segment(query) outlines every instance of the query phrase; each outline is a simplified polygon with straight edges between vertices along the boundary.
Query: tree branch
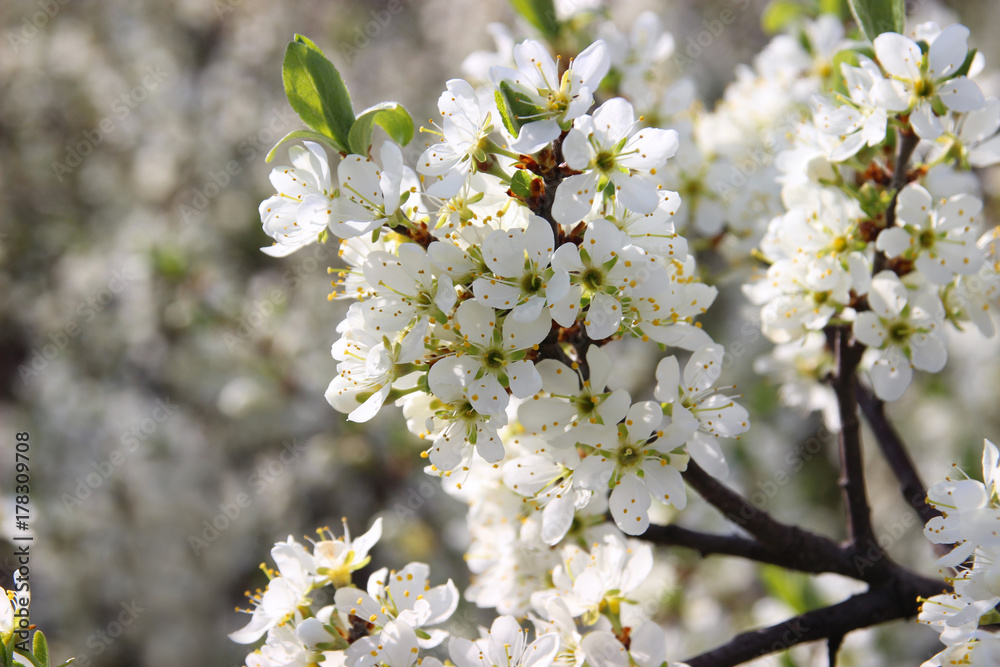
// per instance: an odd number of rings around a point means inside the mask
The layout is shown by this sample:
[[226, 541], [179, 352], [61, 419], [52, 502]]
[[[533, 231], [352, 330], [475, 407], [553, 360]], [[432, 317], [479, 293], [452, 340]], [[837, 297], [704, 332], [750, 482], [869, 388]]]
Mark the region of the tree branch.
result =
[[739, 635], [723, 646], [683, 661], [691, 667], [730, 667], [778, 651], [782, 651], [799, 644], [817, 640], [840, 638], [852, 631], [895, 620], [910, 618], [916, 615], [919, 609], [918, 597], [930, 597], [946, 590], [948, 586], [942, 581], [932, 580], [895, 567], [892, 576], [884, 585], [854, 596], [840, 603], [805, 613], [779, 624]]
[[926, 502], [927, 492], [914, 463], [899, 435], [885, 414], [885, 404], [860, 384], [856, 383], [856, 395], [858, 403], [875, 436], [877, 444], [899, 482], [902, 495], [919, 516], [924, 524], [941, 513]]
[[731, 521], [751, 533], [758, 541], [769, 549], [783, 553], [783, 567], [805, 572], [834, 572], [857, 579], [869, 565], [858, 568], [851, 555], [833, 540], [800, 528], [776, 521], [765, 511], [719, 482], [698, 466], [694, 461], [689, 461], [687, 470], [683, 474], [687, 483]]
[[836, 373], [832, 379], [832, 385], [836, 393], [841, 423], [841, 430], [838, 437], [841, 471], [839, 483], [847, 516], [847, 531], [851, 546], [855, 549], [875, 542], [865, 484], [861, 436], [855, 391], [857, 366], [864, 348], [851, 343], [851, 331], [849, 326], [839, 326], [834, 331], [834, 350], [836, 361]]
[[[886, 229], [895, 226], [895, 210], [899, 192], [906, 184], [909, 161], [920, 140], [918, 136], [911, 130], [900, 129], [897, 134], [898, 142], [898, 151], [890, 184], [893, 194], [885, 213]], [[872, 274], [877, 274], [887, 267], [888, 259], [882, 251], [876, 251]]]
[[[737, 535], [726, 535], [706, 533], [688, 529], [674, 525], [650, 525], [645, 533], [637, 537], [660, 546], [674, 546], [697, 550], [702, 556], [717, 555], [724, 555], [740, 557], [759, 562], [767, 563], [791, 569], [796, 569], [785, 554], [755, 540]], [[818, 573], [823, 570], [813, 570]]]
[[828, 667], [836, 667], [837, 663], [837, 656], [843, 641], [843, 635], [836, 635], [828, 638]]

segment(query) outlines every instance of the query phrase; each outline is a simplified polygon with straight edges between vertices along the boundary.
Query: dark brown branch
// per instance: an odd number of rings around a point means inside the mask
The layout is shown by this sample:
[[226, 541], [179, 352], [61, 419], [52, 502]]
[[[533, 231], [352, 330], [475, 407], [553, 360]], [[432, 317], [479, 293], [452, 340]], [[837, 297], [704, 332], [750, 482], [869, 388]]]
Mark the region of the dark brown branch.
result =
[[875, 543], [865, 483], [860, 425], [858, 414], [855, 387], [857, 381], [856, 370], [863, 348], [852, 343], [850, 326], [840, 326], [834, 332], [836, 373], [831, 382], [837, 397], [841, 426], [838, 440], [841, 468], [840, 486], [847, 516], [847, 531], [851, 546], [855, 548]]
[[740, 557], [759, 562], [768, 563], [784, 567], [790, 567], [787, 555], [755, 540], [737, 535], [725, 535], [700, 532], [673, 525], [650, 525], [646, 532], [638, 538], [660, 546], [674, 546], [697, 550], [702, 556], [717, 555], [724, 555]]
[[[897, 132], [898, 150], [891, 181], [889, 186], [893, 194], [885, 214], [886, 229], [895, 226], [895, 212], [899, 191], [907, 184], [908, 165], [913, 153], [920, 141], [918, 136], [911, 130], [901, 130]], [[875, 253], [875, 260], [873, 270], [874, 275], [886, 268], [888, 260], [883, 252], [879, 251]]]
[[898, 152], [895, 163], [890, 187], [893, 191], [893, 196], [886, 212], [886, 218], [887, 228], [895, 225], [895, 208], [899, 191], [906, 185], [909, 161], [920, 140], [918, 136], [911, 130], [900, 130], [897, 135], [898, 139]]
[[852, 631], [899, 619], [911, 618], [917, 614], [919, 607], [918, 597], [929, 597], [947, 590], [947, 585], [942, 581], [933, 580], [910, 573], [897, 567], [893, 572], [893, 576], [885, 585], [854, 596], [840, 603], [805, 613], [779, 624], [739, 635], [723, 646], [683, 661], [691, 667], [729, 667], [806, 642], [842, 637]]
[[902, 495], [925, 524], [932, 518], [940, 516], [940, 512], [926, 502], [927, 492], [914, 463], [899, 435], [885, 414], [885, 404], [860, 384], [856, 384], [856, 394], [858, 403], [875, 436], [877, 444], [899, 482]]
[[828, 663], [829, 667], [836, 667], [838, 654], [843, 641], [843, 635], [836, 635], [828, 638]]
[[718, 509], [731, 521], [749, 532], [762, 544], [772, 550], [784, 552], [782, 567], [807, 572], [834, 572], [858, 579], [871, 564], [860, 567], [854, 562], [850, 553], [828, 538], [775, 520], [765, 511], [719, 482], [697, 465], [694, 461], [690, 461], [684, 475], [685, 481], [708, 502]]

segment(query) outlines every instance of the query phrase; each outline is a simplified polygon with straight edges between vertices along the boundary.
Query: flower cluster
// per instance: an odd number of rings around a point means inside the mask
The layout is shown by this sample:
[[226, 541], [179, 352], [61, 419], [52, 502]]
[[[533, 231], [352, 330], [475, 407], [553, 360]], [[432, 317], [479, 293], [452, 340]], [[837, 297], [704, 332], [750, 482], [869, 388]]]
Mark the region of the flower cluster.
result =
[[[274, 546], [270, 554], [278, 569], [262, 567], [270, 579], [265, 590], [248, 595], [254, 606], [250, 622], [243, 628], [229, 635], [234, 642], [251, 644], [266, 636], [265, 643], [247, 657], [247, 667], [270, 667], [314, 664], [321, 661], [352, 667], [375, 665], [406, 667], [416, 664], [441, 665], [434, 660], [418, 662], [418, 648], [434, 648], [448, 636], [445, 631], [434, 627], [447, 620], [457, 608], [459, 594], [451, 581], [433, 588], [428, 585], [429, 567], [422, 563], [411, 563], [397, 572], [381, 568], [370, 575], [366, 593], [351, 586], [353, 573], [370, 562], [369, 552], [381, 537], [381, 518], [366, 534], [352, 540], [345, 521], [343, 537], [319, 533], [320, 541], [312, 541], [312, 550], [291, 538]], [[333, 588], [334, 603], [314, 609], [314, 602], [323, 598]]]
[[[489, 85], [478, 90], [465, 80], [450, 80], [439, 101], [439, 141], [428, 145], [412, 171], [403, 164], [399, 147], [390, 140], [381, 145], [379, 160], [357, 154], [344, 155], [334, 175], [323, 147], [312, 142], [290, 151], [293, 165], [275, 167], [271, 180], [282, 191], [260, 206], [265, 229], [276, 241], [268, 252], [284, 254], [329, 235], [340, 238], [346, 263], [335, 296], [354, 299], [332, 350], [340, 371], [327, 390], [327, 400], [354, 421], [369, 421], [392, 396], [402, 406], [413, 431], [428, 444], [424, 453], [434, 474], [467, 473], [474, 457], [508, 470], [515, 465], [536, 482], [505, 473], [515, 491], [546, 507], [545, 534], [550, 545], [562, 540], [576, 513], [607, 494], [616, 524], [631, 535], [645, 531], [651, 498], [681, 508], [686, 498], [680, 475], [689, 456], [714, 474], [725, 475], [726, 464], [716, 438], [737, 436], [748, 428], [748, 414], [728, 395], [714, 390], [724, 352], [694, 321], [715, 299], [716, 289], [698, 281], [693, 255], [670, 221], [680, 203], [677, 193], [662, 190], [654, 176], [678, 150], [677, 131], [646, 126], [627, 99], [615, 96], [592, 110], [594, 94], [612, 64], [607, 43], [596, 40], [561, 72], [543, 44], [529, 40], [513, 47], [514, 67], [493, 66]], [[627, 392], [607, 389], [610, 361], [600, 347], [625, 335], [695, 352], [682, 379], [675, 356], [661, 361], [654, 400], [633, 401]], [[525, 462], [512, 455], [506, 430], [516, 424], [551, 444]], [[552, 499], [552, 484], [569, 492]]]
[[[995, 98], [986, 99], [972, 77], [982, 69], [982, 58], [967, 47], [968, 29], [956, 24], [942, 30], [936, 24], [922, 24], [915, 31], [922, 47], [905, 35], [887, 32], [874, 39], [874, 60], [857, 51], [841, 64], [836, 86], [845, 91], [836, 98], [813, 97], [811, 119], [797, 127], [793, 145], [778, 157], [786, 212], [771, 221], [759, 249], [769, 267], [744, 288], [749, 299], [761, 307], [761, 328], [774, 342], [801, 350], [810, 334], [834, 327], [850, 327], [855, 341], [867, 350], [863, 360], [876, 395], [885, 400], [897, 400], [911, 383], [914, 368], [937, 373], [945, 364], [947, 355], [943, 339], [945, 324], [976, 323], [987, 335], [993, 332], [980, 297], [978, 304], [961, 285], [973, 281], [981, 294], [987, 241], [980, 226], [981, 201], [969, 193], [959, 170], [1000, 162], [990, 151], [1000, 122]], [[805, 368], [823, 368], [825, 348], [818, 346]], [[792, 351], [776, 351], [776, 358], [792, 355]]]
[[941, 512], [941, 516], [928, 521], [924, 533], [932, 543], [953, 546], [952, 550], [937, 562], [942, 568], [954, 568], [955, 574], [947, 578], [954, 588], [952, 592], [935, 596], [923, 601], [919, 621], [935, 627], [941, 634], [941, 639], [947, 648], [926, 663], [927, 667], [954, 664], [982, 665], [995, 663], [1000, 654], [1000, 637], [979, 627], [997, 622], [995, 608], [1000, 602], [1000, 495], [997, 484], [1000, 479], [1000, 453], [992, 442], [985, 440], [983, 455], [983, 480], [949, 478], [928, 490], [928, 502]]
[[[372, 573], [364, 591], [351, 585], [352, 573], [370, 562], [368, 553], [381, 536], [381, 518], [367, 533], [352, 541], [345, 522], [343, 538], [321, 533], [310, 549], [291, 538], [274, 546], [271, 553], [277, 569], [261, 566], [270, 579], [265, 590], [248, 595], [254, 606], [250, 623], [229, 636], [235, 642], [247, 644], [266, 637], [265, 642], [247, 657], [247, 667], [303, 667], [320, 662], [348, 667], [440, 667], [440, 660], [427, 652], [445, 645], [453, 663], [461, 667], [543, 667], [580, 664], [660, 667], [666, 660], [666, 638], [661, 628], [648, 620], [639, 621], [628, 596], [641, 585], [654, 565], [649, 544], [626, 543], [618, 533], [603, 529], [592, 530], [593, 543], [589, 552], [571, 544], [564, 546], [555, 559], [550, 587], [537, 589], [531, 594], [529, 615], [537, 638], [529, 643], [526, 632], [512, 615], [500, 615], [489, 630], [480, 627], [481, 638], [472, 640], [452, 635], [440, 626], [449, 620], [458, 605], [459, 593], [451, 581], [431, 588], [428, 565], [412, 562], [397, 572], [381, 568]], [[637, 627], [623, 625], [623, 610]], [[332, 594], [333, 604], [318, 605]]]
[[[961, 171], [999, 162], [1000, 101], [985, 97], [972, 78], [983, 68], [963, 26], [920, 25], [915, 40], [890, 31], [876, 36], [873, 49], [847, 39], [842, 20], [828, 15], [800, 23], [799, 34], [777, 36], [709, 113], [693, 102], [693, 82], [659, 75], [674, 43], [655, 16], [646, 12], [628, 34], [598, 20], [574, 59], [555, 58], [542, 41], [516, 41], [496, 25], [497, 52], [476, 52], [462, 64], [467, 78], [447, 81], [428, 143], [411, 168], [400, 150], [413, 134], [409, 114], [391, 102], [347, 118], [348, 134], [325, 120], [289, 137], [306, 139], [270, 177], [279, 193], [260, 205], [264, 229], [275, 243], [264, 251], [280, 257], [312, 243], [339, 243], [342, 262], [331, 299], [352, 300], [331, 350], [338, 367], [325, 398], [351, 421], [369, 422], [389, 403], [401, 407], [408, 429], [424, 443], [425, 472], [440, 478], [444, 491], [468, 504], [468, 601], [501, 615], [477, 640], [450, 637], [444, 627], [459, 598], [451, 583], [429, 589], [427, 566], [414, 562], [397, 572], [375, 571], [365, 590], [352, 586], [351, 573], [365, 564], [379, 527], [357, 541], [326, 539], [310, 551], [290, 539], [271, 552], [278, 567], [237, 641], [268, 640], [248, 661], [252, 666], [325, 662], [355, 666], [438, 664], [444, 648], [458, 667], [495, 665], [662, 667], [667, 653], [665, 631], [634, 602], [653, 565], [650, 545], [632, 539], [687, 507], [685, 476], [728, 476], [727, 443], [749, 430], [749, 416], [733, 387], [720, 382], [730, 357], [697, 320], [716, 300], [718, 289], [694, 255], [729, 264], [742, 282], [749, 257], [765, 264], [742, 290], [760, 312], [760, 330], [778, 346], [755, 367], [781, 379], [784, 402], [822, 411], [832, 429], [847, 423], [833, 386], [853, 393], [859, 363], [881, 400], [897, 400], [911, 383], [914, 368], [936, 373], [946, 364], [945, 327], [970, 322], [990, 336], [1000, 288], [999, 229], [982, 234], [981, 205]], [[986, 508], [997, 495], [961, 488], [960, 512], [927, 527], [959, 546], [946, 563], [956, 567], [975, 556], [968, 578], [956, 580], [951, 605], [932, 622], [966, 632], [949, 647], [972, 646], [979, 620], [1000, 601], [993, 598]], [[622, 338], [658, 347], [654, 378], [631, 384], [614, 369]], [[540, 13], [524, 15], [544, 34], [563, 29]], [[313, 612], [314, 591], [333, 585], [333, 603]], [[373, 124], [380, 124], [390, 139], [372, 147]], [[536, 637], [532, 642], [514, 617], [531, 619]], [[942, 505], [951, 491], [934, 487], [930, 501]], [[289, 99], [309, 111], [311, 97]]]

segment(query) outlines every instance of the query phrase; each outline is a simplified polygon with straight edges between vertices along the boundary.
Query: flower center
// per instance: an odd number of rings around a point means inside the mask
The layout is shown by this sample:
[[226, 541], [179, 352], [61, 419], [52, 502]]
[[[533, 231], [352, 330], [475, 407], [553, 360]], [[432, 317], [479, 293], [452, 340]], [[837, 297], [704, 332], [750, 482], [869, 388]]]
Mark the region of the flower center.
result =
[[522, 291], [528, 293], [537, 293], [542, 287], [542, 278], [536, 274], [526, 274], [522, 277], [521, 284]]
[[595, 158], [595, 164], [598, 170], [604, 172], [608, 172], [614, 169], [615, 165], [615, 154], [609, 151], [600, 151]]
[[641, 452], [636, 449], [631, 445], [625, 445], [619, 449], [617, 456], [619, 467], [624, 468], [634, 466], [641, 459]]
[[582, 283], [590, 290], [597, 290], [604, 284], [604, 275], [598, 268], [588, 268], [581, 276]]
[[500, 350], [493, 349], [486, 351], [483, 357], [483, 362], [486, 367], [495, 370], [502, 368], [505, 365], [506, 359], [504, 352]]
[[888, 330], [890, 340], [896, 343], [901, 343], [907, 341], [914, 331], [910, 324], [906, 322], [895, 322]]

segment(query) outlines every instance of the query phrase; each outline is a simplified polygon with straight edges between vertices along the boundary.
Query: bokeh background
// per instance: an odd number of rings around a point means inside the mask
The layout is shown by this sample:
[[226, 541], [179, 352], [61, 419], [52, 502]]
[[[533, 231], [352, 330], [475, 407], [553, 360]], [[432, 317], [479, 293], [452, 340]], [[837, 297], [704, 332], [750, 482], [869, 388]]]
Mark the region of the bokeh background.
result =
[[[263, 157], [280, 135], [302, 126], [285, 102], [279, 73], [284, 46], [294, 33], [303, 32], [323, 47], [345, 77], [358, 109], [387, 99], [402, 102], [418, 120], [434, 115], [436, 98], [468, 52], [493, 46], [486, 26], [498, 20], [529, 36], [502, 0], [402, 0], [403, 9], [369, 37], [362, 28], [390, 4], [379, 0], [4, 0], [0, 7], [0, 486], [0, 566], [6, 587], [12, 570], [13, 432], [32, 434], [32, 619], [48, 633], [55, 658], [87, 657], [92, 665], [166, 667], [183, 663], [222, 667], [241, 665], [247, 650], [225, 636], [245, 623], [243, 592], [266, 581], [257, 568], [275, 541], [331, 525], [339, 534], [341, 516], [360, 534], [379, 513], [387, 529], [374, 560], [396, 568], [415, 558], [430, 562], [437, 582], [450, 576], [463, 586], [464, 507], [422, 474], [418, 447], [392, 409], [364, 428], [349, 424], [322, 397], [336, 367], [329, 350], [346, 303], [326, 301], [333, 252], [311, 249], [281, 260], [265, 257], [257, 204], [272, 193]], [[848, 590], [842, 581], [821, 579], [815, 584], [732, 560], [697, 561], [688, 553], [663, 554], [657, 569], [658, 618], [673, 629], [675, 660], [756, 623], [768, 622]], [[998, 346], [974, 335], [953, 337], [949, 367], [892, 409], [929, 482], [942, 477], [954, 459], [973, 471], [983, 436], [1000, 436]], [[708, 105], [768, 38], [759, 27], [763, 1], [612, 1], [614, 20], [625, 29], [644, 8], [658, 12], [679, 44], [727, 7], [742, 7], [734, 24], [686, 69]], [[750, 370], [756, 346], [750, 342], [728, 372], [746, 392], [755, 427], [736, 452], [733, 483], [749, 491], [766, 489], [778, 460], [822, 431], [819, 420], [777, 407], [775, 388], [761, 385]], [[803, 469], [768, 498], [768, 510], [836, 537], [842, 529], [833, 449], [828, 437], [819, 452], [803, 457]], [[869, 448], [870, 485], [880, 530], [899, 534], [891, 551], [902, 561], [927, 568], [932, 557], [881, 459]], [[851, 638], [844, 664], [913, 664], [937, 645], [936, 632], [908, 626]], [[992, 33], [975, 28], [998, 25], [1000, 9], [988, 1], [937, 4], [926, 1], [919, 11], [967, 22], [991, 66], [1000, 60]], [[746, 306], [737, 290], [723, 293], [711, 317], [723, 343], [738, 335]], [[625, 379], [650, 367], [644, 351], [623, 344]], [[719, 518], [695, 502], [686, 521], [724, 528]], [[808, 664], [808, 651], [774, 664]], [[986, 173], [987, 193], [995, 191], [995, 175]]]

